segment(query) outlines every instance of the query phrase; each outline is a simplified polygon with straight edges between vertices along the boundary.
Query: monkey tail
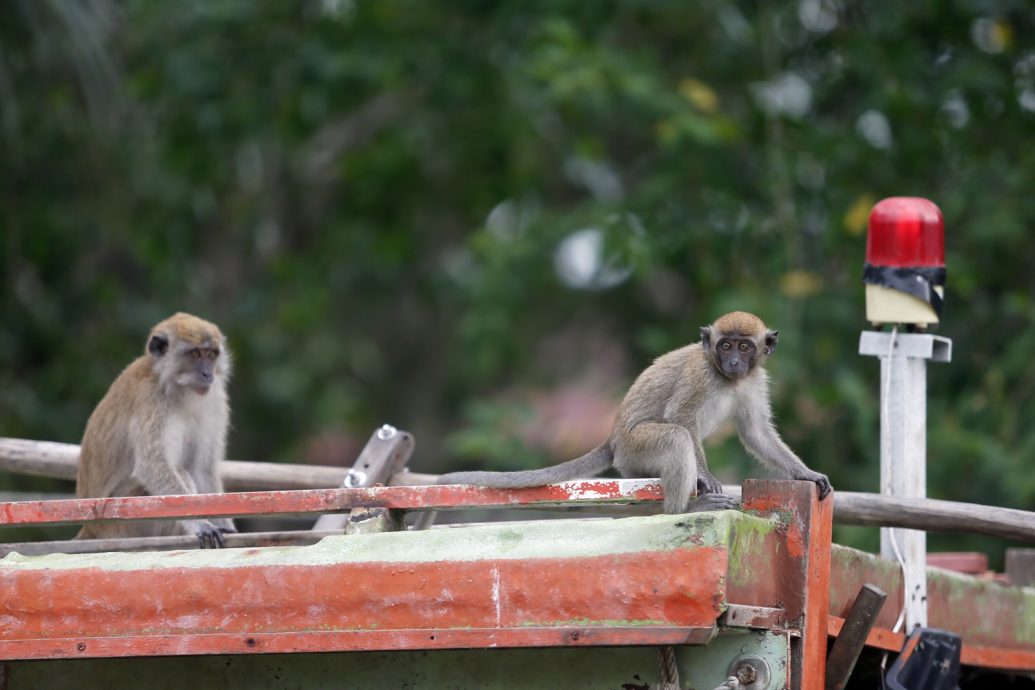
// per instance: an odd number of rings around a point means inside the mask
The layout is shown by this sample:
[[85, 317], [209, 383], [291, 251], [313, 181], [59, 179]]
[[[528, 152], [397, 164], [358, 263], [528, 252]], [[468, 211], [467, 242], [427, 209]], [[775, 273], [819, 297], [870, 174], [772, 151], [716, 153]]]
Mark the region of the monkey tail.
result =
[[552, 483], [598, 475], [612, 466], [613, 454], [609, 441], [580, 457], [551, 467], [535, 470], [508, 472], [477, 471], [448, 473], [439, 477], [436, 484], [469, 484], [497, 488], [521, 488], [541, 486]]

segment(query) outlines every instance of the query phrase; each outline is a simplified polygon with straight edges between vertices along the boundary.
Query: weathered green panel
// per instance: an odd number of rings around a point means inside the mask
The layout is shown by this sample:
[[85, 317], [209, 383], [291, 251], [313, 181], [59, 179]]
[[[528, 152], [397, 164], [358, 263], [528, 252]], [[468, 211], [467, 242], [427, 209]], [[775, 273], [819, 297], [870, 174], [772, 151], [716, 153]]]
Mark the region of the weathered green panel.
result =
[[[659, 655], [655, 647], [629, 647], [621, 648], [574, 648], [373, 652], [321, 654], [213, 656], [9, 662], [6, 690], [116, 690], [140, 688], [151, 690], [296, 690], [340, 690], [344, 688], [405, 688], [509, 690], [615, 689], [638, 690], [656, 687], [659, 679]], [[721, 635], [705, 647], [680, 647], [677, 652], [682, 686], [710, 690], [724, 681], [730, 665], [743, 654], [765, 658], [772, 674], [769, 690], [787, 687], [787, 637], [761, 632]]]
[[30, 556], [12, 553], [0, 560], [0, 567], [13, 570], [97, 568], [108, 570], [123, 570], [281, 565], [299, 566], [336, 562], [419, 562], [568, 557], [670, 550], [688, 546], [727, 546], [733, 524], [740, 533], [755, 535], [771, 532], [775, 523], [734, 511], [717, 511], [697, 514], [632, 517], [616, 520], [561, 520], [474, 526], [465, 528], [396, 532], [328, 537], [313, 545], [160, 552], [127, 552]]

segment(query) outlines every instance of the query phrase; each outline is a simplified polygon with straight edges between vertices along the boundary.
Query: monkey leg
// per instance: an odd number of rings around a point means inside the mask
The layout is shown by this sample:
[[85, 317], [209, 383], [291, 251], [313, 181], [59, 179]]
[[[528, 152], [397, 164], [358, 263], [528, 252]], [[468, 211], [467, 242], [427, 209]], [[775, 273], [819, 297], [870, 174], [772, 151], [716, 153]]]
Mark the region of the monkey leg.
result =
[[664, 513], [669, 514], [678, 514], [686, 511], [689, 498], [697, 492], [697, 465], [694, 440], [689, 430], [679, 425], [662, 423], [641, 423], [616, 438], [614, 466], [625, 477], [660, 477], [664, 491]]
[[721, 510], [728, 510], [739, 509], [739, 504], [733, 497], [720, 493], [704, 493], [690, 500], [685, 512], [701, 512]]

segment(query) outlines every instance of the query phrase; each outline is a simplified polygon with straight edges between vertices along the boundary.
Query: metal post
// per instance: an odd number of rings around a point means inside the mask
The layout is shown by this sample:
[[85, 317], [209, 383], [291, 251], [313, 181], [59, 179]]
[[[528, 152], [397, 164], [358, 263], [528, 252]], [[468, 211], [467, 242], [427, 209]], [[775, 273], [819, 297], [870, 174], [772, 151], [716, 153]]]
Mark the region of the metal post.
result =
[[[951, 339], [927, 334], [907, 334], [864, 331], [860, 337], [859, 354], [879, 357], [881, 362], [881, 494], [906, 498], [926, 498], [926, 361], [947, 362], [951, 360]], [[881, 528], [881, 555], [885, 558], [902, 561], [905, 593], [905, 615], [906, 631], [927, 626], [926, 555], [926, 532], [896, 528]]]

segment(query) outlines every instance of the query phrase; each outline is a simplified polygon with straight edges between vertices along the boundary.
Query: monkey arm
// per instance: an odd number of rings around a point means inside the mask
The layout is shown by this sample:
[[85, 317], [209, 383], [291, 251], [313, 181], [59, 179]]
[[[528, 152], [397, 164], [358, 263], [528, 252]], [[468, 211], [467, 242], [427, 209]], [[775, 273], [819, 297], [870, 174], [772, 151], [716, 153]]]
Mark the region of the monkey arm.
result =
[[[198, 493], [223, 493], [224, 489], [219, 473], [219, 461], [223, 455], [220, 447], [211, 460], [194, 469], [189, 476], [193, 476]], [[214, 518], [210, 521], [217, 526], [222, 532], [238, 532], [231, 518]]]
[[723, 490], [721, 482], [710, 472], [703, 446], [700, 439], [700, 435], [694, 427], [689, 429], [692, 438], [697, 470], [697, 486], [698, 494], [722, 494]]
[[739, 437], [746, 449], [762, 463], [790, 478], [815, 482], [819, 488], [821, 498], [825, 497], [832, 489], [827, 476], [809, 469], [806, 465], [786, 444], [778, 434], [772, 420], [768, 400], [762, 396], [754, 396], [754, 399], [747, 399], [740, 405], [736, 417], [736, 423]]
[[[195, 480], [190, 474], [175, 467], [170, 461], [165, 448], [159, 444], [149, 444], [141, 448], [134, 459], [132, 477], [149, 495], [178, 495], [199, 493]], [[204, 519], [178, 521], [185, 531], [198, 537], [202, 548], [219, 548], [223, 546], [223, 537], [218, 526], [211, 521]], [[230, 523], [231, 531], [236, 531]]]

